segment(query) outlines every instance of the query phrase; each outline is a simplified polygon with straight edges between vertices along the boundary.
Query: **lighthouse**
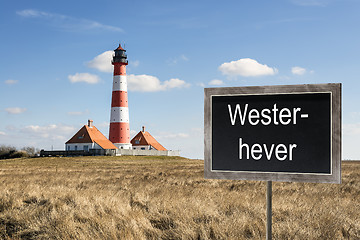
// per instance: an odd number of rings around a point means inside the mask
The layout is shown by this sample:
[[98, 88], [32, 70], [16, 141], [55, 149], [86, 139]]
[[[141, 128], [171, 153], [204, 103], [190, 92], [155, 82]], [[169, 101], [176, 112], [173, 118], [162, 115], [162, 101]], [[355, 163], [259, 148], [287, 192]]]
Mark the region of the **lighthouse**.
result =
[[128, 64], [126, 52], [119, 43], [119, 47], [114, 50], [115, 54], [113, 57], [112, 64], [114, 67], [113, 81], [112, 96], [111, 109], [110, 120], [109, 139], [114, 145], [120, 149], [132, 149], [132, 145], [130, 141], [129, 112], [128, 107], [127, 82], [126, 71], [126, 67]]

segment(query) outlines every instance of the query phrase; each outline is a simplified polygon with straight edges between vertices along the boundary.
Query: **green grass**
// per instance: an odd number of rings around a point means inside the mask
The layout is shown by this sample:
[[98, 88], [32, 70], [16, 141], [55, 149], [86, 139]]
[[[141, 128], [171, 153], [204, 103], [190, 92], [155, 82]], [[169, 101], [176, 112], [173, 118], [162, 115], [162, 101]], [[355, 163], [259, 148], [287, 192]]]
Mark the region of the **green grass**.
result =
[[[253, 181], [207, 180], [203, 177], [204, 162], [200, 160], [192, 160], [179, 157], [154, 157], [123, 156], [117, 157], [32, 158], [0, 160], [0, 239], [265, 239], [265, 207], [266, 183]], [[360, 239], [360, 162], [344, 162], [342, 168], [342, 184], [284, 183], [273, 183], [273, 239]]]

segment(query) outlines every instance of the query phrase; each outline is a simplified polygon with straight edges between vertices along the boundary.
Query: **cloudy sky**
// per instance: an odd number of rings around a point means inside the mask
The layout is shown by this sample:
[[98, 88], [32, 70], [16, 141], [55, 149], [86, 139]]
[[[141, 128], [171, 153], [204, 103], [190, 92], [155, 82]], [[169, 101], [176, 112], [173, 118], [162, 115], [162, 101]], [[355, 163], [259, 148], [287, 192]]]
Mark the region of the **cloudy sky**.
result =
[[166, 0], [152, 1], [27, 1], [14, 1], [2, 1], [0, 9], [0, 29], [1, 35], [0, 54], [0, 144], [14, 145], [18, 147], [33, 146], [42, 149], [64, 149], [64, 144], [89, 118], [108, 137], [112, 83], [112, 66], [110, 62], [112, 51], [120, 43], [126, 47], [129, 63], [127, 70], [128, 75], [130, 124], [132, 137], [145, 125], [147, 130], [168, 149], [179, 150], [184, 157], [203, 158], [203, 120], [204, 88], [209, 87], [303, 84], [322, 83], [343, 83], [343, 159], [360, 159], [360, 151], [358, 145], [360, 141], [360, 83], [359, 79], [360, 59], [360, 0], [302, 0], [256, 1], [170, 1]]

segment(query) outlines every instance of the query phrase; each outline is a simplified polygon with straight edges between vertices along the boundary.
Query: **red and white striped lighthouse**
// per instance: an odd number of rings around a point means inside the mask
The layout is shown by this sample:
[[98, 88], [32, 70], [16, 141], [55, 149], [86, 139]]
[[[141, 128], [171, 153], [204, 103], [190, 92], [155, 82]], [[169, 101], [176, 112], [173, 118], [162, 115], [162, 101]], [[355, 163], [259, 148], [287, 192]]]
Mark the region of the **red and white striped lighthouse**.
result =
[[123, 49], [120, 44], [118, 48], [114, 50], [115, 54], [113, 57], [112, 63], [114, 66], [113, 87], [112, 92], [112, 98], [110, 119], [109, 140], [116, 146], [120, 149], [132, 149], [132, 145], [130, 141], [129, 112], [128, 107], [127, 85], [126, 70], [126, 65], [128, 65], [126, 50]]

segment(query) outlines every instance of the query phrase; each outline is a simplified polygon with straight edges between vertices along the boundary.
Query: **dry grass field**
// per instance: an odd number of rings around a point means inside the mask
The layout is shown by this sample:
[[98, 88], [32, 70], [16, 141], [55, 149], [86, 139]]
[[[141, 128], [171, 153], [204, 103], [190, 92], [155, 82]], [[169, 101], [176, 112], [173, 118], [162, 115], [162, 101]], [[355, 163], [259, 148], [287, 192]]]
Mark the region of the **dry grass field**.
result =
[[[0, 239], [162, 239], [265, 239], [266, 207], [266, 183], [253, 181], [207, 180], [203, 179], [203, 161], [186, 159], [178, 157], [75, 157], [73, 158], [29, 158], [4, 160], [0, 160]], [[342, 184], [285, 183], [273, 183], [273, 239], [360, 239], [360, 162], [343, 162], [342, 167]]]

